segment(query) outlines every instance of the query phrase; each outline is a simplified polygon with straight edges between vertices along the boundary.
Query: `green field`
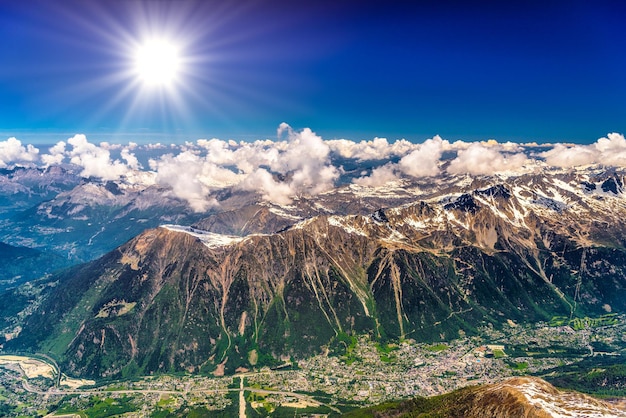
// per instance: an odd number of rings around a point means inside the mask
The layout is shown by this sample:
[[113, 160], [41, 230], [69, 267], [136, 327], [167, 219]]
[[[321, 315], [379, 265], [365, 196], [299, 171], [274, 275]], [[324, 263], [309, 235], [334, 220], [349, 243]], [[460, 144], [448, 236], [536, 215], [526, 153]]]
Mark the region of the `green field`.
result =
[[441, 343], [437, 344], [435, 344], [426, 346], [425, 349], [432, 352], [438, 352], [443, 351], [449, 348], [448, 345]]
[[564, 326], [570, 326], [576, 331], [580, 330], [598, 328], [598, 327], [613, 326], [619, 324], [619, 318], [616, 313], [612, 313], [593, 318], [589, 317], [577, 318], [570, 318], [563, 316], [555, 316], [549, 321], [549, 325], [553, 327]]

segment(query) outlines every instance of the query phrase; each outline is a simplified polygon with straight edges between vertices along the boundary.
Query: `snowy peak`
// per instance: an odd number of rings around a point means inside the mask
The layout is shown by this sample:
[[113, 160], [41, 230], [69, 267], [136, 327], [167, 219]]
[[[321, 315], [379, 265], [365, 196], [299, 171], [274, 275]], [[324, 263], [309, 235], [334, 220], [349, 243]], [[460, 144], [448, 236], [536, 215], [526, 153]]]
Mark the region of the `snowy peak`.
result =
[[[545, 246], [545, 236], [557, 232], [582, 245], [622, 245], [619, 235], [622, 229], [620, 220], [626, 216], [626, 201], [621, 194], [613, 194], [613, 185], [619, 193], [623, 184], [621, 178], [616, 175], [600, 180], [578, 175], [546, 176], [533, 174], [510, 178], [491, 183], [486, 178], [453, 190], [448, 194], [441, 194], [422, 200], [415, 200], [395, 206], [373, 210], [367, 214], [341, 215], [328, 213], [333, 203], [330, 194], [325, 196], [324, 214], [317, 214], [310, 203], [302, 201], [287, 207], [249, 206], [241, 209], [218, 213], [195, 225], [196, 229], [240, 236], [261, 233], [265, 234], [286, 233], [293, 230], [300, 230], [313, 236], [323, 236], [330, 227], [348, 234], [360, 235], [385, 244], [404, 245], [420, 248], [446, 250], [462, 243], [492, 250], [507, 248], [523, 240], [525, 245], [537, 249]], [[593, 193], [589, 191], [592, 179], [598, 183], [597, 191]], [[612, 225], [613, 237], [607, 236], [606, 225]], [[609, 192], [602, 192], [601, 184], [608, 184]], [[225, 246], [232, 241], [223, 240]], [[230, 224], [237, 227], [228, 228]]]

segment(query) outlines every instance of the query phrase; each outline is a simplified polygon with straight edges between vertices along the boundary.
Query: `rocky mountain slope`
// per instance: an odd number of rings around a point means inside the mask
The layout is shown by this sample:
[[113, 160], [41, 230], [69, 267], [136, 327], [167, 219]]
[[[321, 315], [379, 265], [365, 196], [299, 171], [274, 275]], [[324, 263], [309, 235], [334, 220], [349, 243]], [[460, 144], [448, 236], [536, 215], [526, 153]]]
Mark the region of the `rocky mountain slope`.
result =
[[[50, 352], [62, 360], [65, 371], [85, 376], [113, 376], [177, 370], [232, 372], [239, 367], [260, 367], [315, 353], [346, 335], [366, 333], [377, 339], [411, 338], [420, 341], [434, 341], [477, 332], [477, 327], [490, 324], [498, 326], [508, 319], [518, 322], [546, 320], [555, 315], [591, 314], [626, 311], [626, 274], [624, 178], [621, 174], [585, 171], [511, 176], [507, 178], [445, 178], [439, 188], [404, 187], [401, 199], [389, 192], [388, 201], [397, 205], [361, 214], [366, 210], [354, 210], [353, 215], [337, 215], [331, 202], [349, 198], [353, 203], [371, 191], [351, 187], [321, 196], [318, 202], [328, 213], [303, 220], [303, 206], [253, 208], [218, 215], [190, 227], [168, 225], [146, 231], [107, 255], [58, 277], [59, 283], [25, 324], [19, 337], [8, 342], [7, 347]], [[201, 228], [232, 234], [225, 235]]]
[[379, 406], [346, 414], [347, 417], [397, 418], [421, 416], [480, 418], [513, 417], [541, 418], [564, 417], [609, 417], [613, 418], [626, 417], [626, 413], [609, 404], [579, 393], [559, 391], [547, 382], [537, 378], [524, 377], [511, 379], [495, 384], [461, 389], [451, 393], [431, 398], [419, 398], [395, 404]]

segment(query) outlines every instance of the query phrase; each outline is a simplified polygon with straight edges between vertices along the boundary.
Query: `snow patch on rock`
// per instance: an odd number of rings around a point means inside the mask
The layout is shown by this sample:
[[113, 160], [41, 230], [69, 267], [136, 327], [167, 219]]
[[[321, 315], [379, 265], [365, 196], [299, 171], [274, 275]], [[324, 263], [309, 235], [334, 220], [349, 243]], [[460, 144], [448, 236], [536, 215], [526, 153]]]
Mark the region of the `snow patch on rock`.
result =
[[167, 224], [165, 225], [161, 225], [161, 227], [171, 231], [185, 233], [200, 239], [204, 245], [210, 248], [216, 248], [230, 245], [244, 241], [248, 237], [242, 237], [218, 234], [186, 226]]

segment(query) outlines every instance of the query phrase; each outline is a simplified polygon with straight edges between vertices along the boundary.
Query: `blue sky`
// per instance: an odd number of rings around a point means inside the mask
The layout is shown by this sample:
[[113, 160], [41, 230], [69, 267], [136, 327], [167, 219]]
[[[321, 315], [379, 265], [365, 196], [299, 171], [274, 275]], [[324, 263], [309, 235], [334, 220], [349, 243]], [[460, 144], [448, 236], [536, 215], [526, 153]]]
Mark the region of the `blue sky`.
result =
[[[274, 1], [221, 2], [205, 1], [0, 1], [0, 134], [33, 142], [64, 139], [75, 132], [117, 141], [188, 140], [212, 137], [242, 139], [273, 138], [281, 121], [298, 129], [309, 127], [324, 138], [370, 139], [376, 136], [420, 141], [438, 134], [450, 140], [487, 139], [550, 142], [591, 142], [608, 133], [626, 131], [626, 7], [617, 2], [415, 2], [411, 4], [387, 2], [347, 1], [288, 2]], [[142, 88], [130, 73], [133, 46], [150, 36], [169, 37], [180, 45], [184, 68], [175, 87], [168, 90]]]

